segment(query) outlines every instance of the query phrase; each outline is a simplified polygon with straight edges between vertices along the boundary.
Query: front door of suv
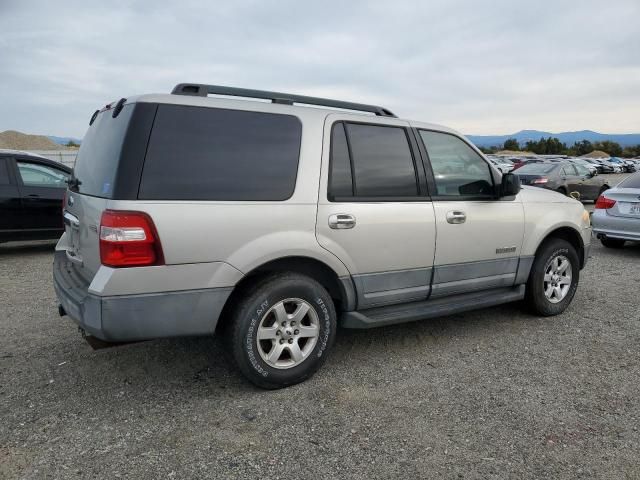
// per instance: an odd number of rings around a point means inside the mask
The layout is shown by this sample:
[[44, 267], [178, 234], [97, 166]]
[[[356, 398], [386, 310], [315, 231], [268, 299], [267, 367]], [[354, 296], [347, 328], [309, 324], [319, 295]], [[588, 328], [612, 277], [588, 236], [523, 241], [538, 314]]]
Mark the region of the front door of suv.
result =
[[427, 177], [435, 211], [437, 237], [432, 290], [432, 298], [514, 285], [524, 233], [524, 215], [522, 203], [517, 197], [497, 198], [495, 185], [500, 178], [490, 167], [487, 161], [463, 139], [451, 133], [422, 129], [418, 128], [418, 135], [426, 152]]
[[319, 243], [343, 262], [351, 273], [357, 295], [357, 305], [359, 309], [401, 302], [425, 299], [429, 295], [435, 246], [435, 223], [433, 206], [426, 193], [426, 179], [415, 137], [406, 122], [390, 118], [373, 118], [371, 122], [363, 122], [361, 115], [333, 114], [326, 119], [316, 232]]

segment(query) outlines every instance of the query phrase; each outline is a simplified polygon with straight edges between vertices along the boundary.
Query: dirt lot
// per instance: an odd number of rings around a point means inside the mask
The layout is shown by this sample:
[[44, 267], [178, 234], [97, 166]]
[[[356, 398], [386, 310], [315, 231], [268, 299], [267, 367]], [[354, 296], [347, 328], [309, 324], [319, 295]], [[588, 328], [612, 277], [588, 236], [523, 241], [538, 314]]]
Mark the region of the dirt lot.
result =
[[612, 478], [640, 478], [640, 312], [638, 299], [640, 244], [617, 251], [605, 249], [596, 241], [572, 306], [558, 318], [538, 318], [525, 313], [515, 304], [445, 318], [367, 331], [341, 331], [333, 353], [321, 371], [307, 383], [272, 393], [251, 388], [224, 360], [221, 341], [203, 338], [157, 341], [92, 352], [69, 319], [58, 317], [50, 279], [51, 245], [0, 247], [0, 478], [362, 478]]

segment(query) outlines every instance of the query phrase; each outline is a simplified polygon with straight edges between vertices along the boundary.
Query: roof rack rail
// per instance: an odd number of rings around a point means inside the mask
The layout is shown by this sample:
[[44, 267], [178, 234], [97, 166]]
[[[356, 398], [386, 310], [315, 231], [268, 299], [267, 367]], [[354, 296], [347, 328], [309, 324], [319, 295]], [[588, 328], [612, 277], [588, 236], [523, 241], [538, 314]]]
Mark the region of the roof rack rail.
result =
[[235, 96], [250, 98], [268, 99], [273, 103], [291, 105], [295, 103], [320, 106], [373, 113], [378, 116], [393, 117], [397, 117], [391, 111], [385, 108], [378, 106], [335, 100], [276, 92], [213, 85], [181, 83], [172, 90], [171, 94], [181, 95], [200, 96], [205, 97], [210, 94], [214, 95]]

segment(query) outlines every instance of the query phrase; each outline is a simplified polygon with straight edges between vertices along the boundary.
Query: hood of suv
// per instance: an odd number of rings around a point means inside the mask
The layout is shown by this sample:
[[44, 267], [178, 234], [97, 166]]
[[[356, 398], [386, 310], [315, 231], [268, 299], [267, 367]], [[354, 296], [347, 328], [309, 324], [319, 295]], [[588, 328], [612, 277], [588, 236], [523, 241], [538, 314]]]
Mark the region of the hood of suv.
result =
[[537, 187], [523, 185], [519, 196], [524, 203], [580, 203], [580, 202], [570, 197], [564, 195], [555, 191]]

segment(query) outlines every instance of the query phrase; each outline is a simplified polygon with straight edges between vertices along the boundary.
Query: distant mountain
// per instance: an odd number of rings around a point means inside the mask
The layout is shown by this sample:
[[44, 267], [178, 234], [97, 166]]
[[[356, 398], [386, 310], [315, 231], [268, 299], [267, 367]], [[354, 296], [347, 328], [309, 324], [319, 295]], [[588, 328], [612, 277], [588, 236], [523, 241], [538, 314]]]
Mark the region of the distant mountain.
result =
[[528, 140], [537, 141], [542, 137], [555, 137], [568, 146], [585, 139], [591, 142], [610, 140], [618, 143], [623, 147], [632, 145], [634, 146], [640, 144], [640, 133], [636, 134], [605, 134], [588, 130], [569, 132], [554, 133], [534, 130], [523, 130], [516, 133], [509, 135], [481, 136], [477, 135], [469, 135], [467, 136], [475, 145], [484, 147], [499, 146], [503, 145], [505, 141], [511, 138], [516, 138], [522, 147]]
[[57, 144], [62, 145], [66, 145], [69, 141], [73, 141], [75, 143], [79, 145], [81, 142], [81, 140], [76, 138], [70, 137], [69, 137], [48, 136], [48, 138]]

